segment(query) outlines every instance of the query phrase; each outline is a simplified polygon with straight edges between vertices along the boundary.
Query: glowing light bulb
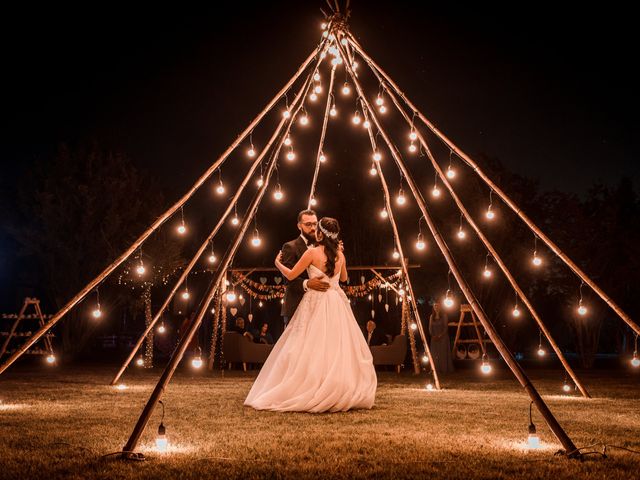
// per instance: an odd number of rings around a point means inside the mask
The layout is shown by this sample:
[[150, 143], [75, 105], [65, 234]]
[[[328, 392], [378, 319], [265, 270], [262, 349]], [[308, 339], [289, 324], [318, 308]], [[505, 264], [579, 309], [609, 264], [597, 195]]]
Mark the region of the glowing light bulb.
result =
[[580, 304], [577, 310], [578, 314], [582, 316], [585, 316], [588, 312], [588, 310], [584, 305]]
[[46, 362], [50, 364], [51, 364], [55, 363], [56, 359], [55, 355], [51, 354], [46, 357]]
[[446, 173], [447, 178], [451, 179], [455, 178], [456, 174], [455, 170], [451, 167], [449, 166]]
[[436, 198], [440, 197], [441, 192], [439, 188], [436, 186], [434, 186], [431, 193], [432, 193], [432, 196]]
[[279, 201], [282, 200], [283, 196], [283, 192], [279, 189], [275, 192], [274, 191], [274, 196], [275, 200]]
[[429, 362], [429, 358], [426, 354], [422, 356], [422, 363], [426, 363], [425, 364]]
[[410, 140], [415, 141], [417, 138], [417, 134], [416, 132], [412, 130], [409, 135]]
[[386, 113], [386, 109], [387, 110], [385, 106], [383, 105], [379, 107], [379, 112], [382, 114]]
[[291, 140], [290, 136], [287, 136], [284, 141], [284, 145], [287, 146], [291, 146], [292, 144], [292, 138]]
[[565, 382], [562, 387], [564, 392], [570, 392], [571, 388], [570, 385], [569, 385]]
[[426, 248], [426, 244], [423, 239], [422, 234], [418, 235], [418, 238], [415, 245], [418, 250], [423, 250]]
[[462, 240], [463, 238], [464, 240], [466, 236], [466, 232], [464, 230], [460, 229], [459, 230], [457, 234], [457, 237]]
[[144, 274], [146, 270], [143, 264], [141, 262], [140, 264], [137, 268], [136, 271], [138, 275], [142, 275]]
[[485, 361], [484, 360], [481, 366], [481, 372], [486, 375], [487, 374], [491, 373], [492, 369], [491, 365]]
[[256, 154], [256, 152], [254, 148], [252, 147], [247, 151], [247, 155], [250, 157], [254, 157]]
[[373, 153], [373, 160], [376, 161], [380, 161], [382, 157], [380, 152], [377, 151]]
[[512, 311], [512, 315], [517, 318], [520, 317], [521, 313], [521, 312], [517, 306], [516, 305]]
[[486, 278], [490, 278], [492, 275], [492, 271], [489, 269], [485, 267], [484, 271], [483, 272], [483, 276]]
[[232, 291], [228, 293], [226, 297], [228, 302], [234, 302], [236, 299], [237, 298], [235, 292]]
[[263, 303], [261, 300], [259, 303], [259, 307], [263, 307]]
[[[321, 51], [320, 58], [322, 59], [326, 58], [326, 53], [324, 50], [322, 53]], [[323, 37], [326, 37], [327, 32], [324, 32], [323, 35]]]
[[319, 94], [322, 92], [322, 88], [321, 85], [316, 85], [314, 89], [314, 93]]
[[221, 195], [225, 193], [225, 188], [221, 181], [218, 186], [216, 188], [216, 193], [219, 195]]
[[539, 349], [537, 351], [538, 356], [542, 357], [546, 355], [546, 351], [541, 347], [539, 347]]
[[380, 212], [380, 216], [383, 218], [387, 218], [388, 217], [388, 213], [386, 209], [382, 209]]
[[309, 97], [310, 100], [315, 102], [317, 99], [318, 98], [315, 92], [312, 92]]
[[425, 387], [426, 390], [428, 391], [432, 391], [434, 390], [434, 386], [430, 383], [428, 383]]
[[541, 265], [542, 263], [542, 261], [540, 257], [539, 257], [534, 253], [532, 260], [533, 265], [537, 267]]
[[377, 169], [373, 166], [372, 166], [369, 171], [370, 175], [373, 176], [377, 175]]
[[443, 305], [447, 308], [451, 308], [454, 304], [454, 302], [452, 298], [450, 296], [449, 290], [448, 290], [445, 295], [445, 297], [443, 301]]
[[123, 391], [127, 389], [128, 389], [127, 385], [120, 383], [122, 384], [118, 384], [115, 388], [118, 390]]
[[99, 306], [95, 308], [97, 309], [93, 309], [92, 316], [97, 319], [101, 317], [102, 315], [102, 313]]
[[319, 73], [317, 72], [316, 72], [313, 77], [314, 81], [319, 82], [321, 78]]
[[288, 110], [284, 110], [282, 115], [285, 119], [289, 119], [291, 115], [291, 112], [287, 109]]
[[166, 328], [164, 324], [162, 324], [157, 328], [158, 333], [162, 334], [166, 332]]
[[296, 156], [294, 152], [293, 151], [289, 151], [287, 154], [287, 160], [291, 161], [295, 160]]
[[237, 214], [235, 214], [231, 221], [232, 225], [234, 226], [238, 226], [240, 222], [239, 218], [238, 218]]
[[191, 363], [194, 368], [197, 369], [201, 368], [203, 364], [203, 360], [202, 359], [199, 355], [192, 359]]
[[255, 236], [252, 240], [251, 242], [253, 247], [259, 247], [261, 244], [261, 240], [259, 236]]
[[411, 330], [415, 330], [413, 331], [417, 330], [417, 324], [415, 323], [411, 323]]
[[216, 262], [217, 258], [213, 253], [208, 257], [209, 264], [210, 263], [212, 264]]
[[368, 129], [371, 125], [370, 121], [369, 120], [365, 120], [365, 122], [363, 122], [363, 128]]
[[361, 123], [361, 119], [359, 115], [359, 112], [356, 112], [352, 118], [352, 120], [353, 124], [358, 125]]
[[344, 46], [345, 46], [349, 43], [348, 42], [346, 38], [342, 38], [341, 40], [341, 44]]
[[633, 358], [632, 358], [630, 362], [632, 366], [636, 368], [640, 367], [640, 360], [638, 357], [637, 352], [634, 352]]
[[136, 365], [139, 366], [139, 367], [144, 365], [144, 361], [142, 357], [138, 357], [136, 361]]
[[186, 300], [190, 298], [190, 295], [188, 290], [186, 288], [181, 295], [184, 300]]
[[489, 207], [486, 213], [486, 218], [490, 220], [493, 220], [495, 216], [495, 214], [491, 209], [491, 207]]
[[327, 23], [323, 22], [322, 24], [321, 22], [321, 28], [322, 30], [326, 30], [327, 26], [328, 26]]
[[342, 89], [342, 94], [345, 95], [349, 95], [351, 92], [351, 90], [348, 84], [346, 83], [345, 83]]
[[[324, 31], [322, 35], [325, 39], [328, 35], [328, 31]], [[321, 57], [322, 58], [324, 58], [326, 56], [325, 52], [322, 52]]]
[[398, 205], [403, 205], [406, 203], [406, 199], [403, 192], [401, 190], [396, 198], [396, 203], [397, 201]]
[[300, 124], [304, 126], [306, 126], [309, 122], [308, 116], [305, 114], [301, 116], [300, 120]]
[[330, 112], [329, 112], [332, 117], [335, 117], [337, 114], [337, 110], [335, 106], [336, 105], [333, 105], [330, 110]]
[[326, 162], [326, 156], [323, 154], [322, 153], [319, 157], [319, 161], [322, 163]]
[[335, 66], [339, 65], [343, 63], [343, 61], [341, 57], [338, 56], [333, 59], [332, 59], [331, 63], [334, 67]]
[[384, 104], [384, 99], [380, 96], [378, 96], [375, 101], [376, 105], [381, 106]]
[[400, 256], [399, 252], [395, 249], [394, 250], [392, 256], [395, 259], [399, 259], [400, 257]]
[[315, 206], [317, 205], [317, 200], [314, 198], [313, 197], [310, 201], [310, 205]]
[[417, 151], [417, 148], [415, 144], [413, 143], [412, 142], [408, 148], [409, 152], [414, 153]]
[[184, 235], [186, 232], [186, 226], [183, 224], [181, 224], [181, 225], [177, 227], [177, 230], [180, 235]]

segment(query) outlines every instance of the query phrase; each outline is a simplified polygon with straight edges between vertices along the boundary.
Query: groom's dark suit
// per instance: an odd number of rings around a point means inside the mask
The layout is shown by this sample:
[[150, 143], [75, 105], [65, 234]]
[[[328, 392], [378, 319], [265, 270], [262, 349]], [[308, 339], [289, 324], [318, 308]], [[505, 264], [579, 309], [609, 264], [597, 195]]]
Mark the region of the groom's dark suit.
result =
[[[281, 314], [284, 318], [285, 326], [293, 315], [299, 304], [304, 293], [303, 282], [309, 279], [306, 271], [295, 279], [287, 283], [284, 300], [281, 310]], [[282, 264], [292, 269], [308, 248], [301, 234], [296, 239], [284, 244], [282, 248]]]

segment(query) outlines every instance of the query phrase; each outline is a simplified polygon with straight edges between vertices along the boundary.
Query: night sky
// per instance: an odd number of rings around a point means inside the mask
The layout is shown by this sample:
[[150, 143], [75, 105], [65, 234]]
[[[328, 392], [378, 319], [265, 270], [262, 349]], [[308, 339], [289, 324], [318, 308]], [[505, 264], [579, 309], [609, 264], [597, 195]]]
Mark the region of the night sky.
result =
[[[4, 16], [3, 39], [5, 141], [2, 146], [2, 201], [11, 206], [7, 186], [26, 173], [34, 160], [49, 158], [61, 141], [74, 145], [94, 140], [103, 148], [125, 152], [138, 167], [154, 173], [171, 203], [185, 191], [285, 83], [318, 42], [323, 1], [265, 2], [250, 9], [231, 2], [234, 12], [222, 14], [215, 5], [127, 6], [110, 2], [99, 5], [24, 7]], [[540, 180], [542, 187], [583, 194], [595, 181], [615, 185], [623, 175], [640, 181], [638, 119], [635, 24], [630, 13], [611, 5], [572, 10], [555, 3], [518, 4], [510, 8], [482, 5], [463, 7], [421, 2], [354, 2], [351, 29], [367, 52], [389, 73], [420, 109], [468, 154], [498, 157], [510, 170]], [[3, 247], [5, 260], [14, 255]]]

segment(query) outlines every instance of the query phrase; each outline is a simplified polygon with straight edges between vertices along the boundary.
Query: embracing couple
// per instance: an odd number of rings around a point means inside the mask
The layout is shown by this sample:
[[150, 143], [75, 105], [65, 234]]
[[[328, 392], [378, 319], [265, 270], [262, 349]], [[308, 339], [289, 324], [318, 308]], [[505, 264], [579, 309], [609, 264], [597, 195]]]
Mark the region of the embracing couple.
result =
[[260, 410], [317, 412], [335, 412], [358, 408], [371, 408], [374, 403], [377, 379], [370, 351], [353, 314], [350, 303], [338, 282], [347, 280], [346, 261], [339, 238], [340, 230], [337, 220], [326, 216], [319, 220], [313, 210], [303, 210], [298, 216], [299, 238], [285, 244], [275, 260], [276, 266], [289, 281], [286, 292], [283, 313], [286, 327], [263, 366], [243, 404]]

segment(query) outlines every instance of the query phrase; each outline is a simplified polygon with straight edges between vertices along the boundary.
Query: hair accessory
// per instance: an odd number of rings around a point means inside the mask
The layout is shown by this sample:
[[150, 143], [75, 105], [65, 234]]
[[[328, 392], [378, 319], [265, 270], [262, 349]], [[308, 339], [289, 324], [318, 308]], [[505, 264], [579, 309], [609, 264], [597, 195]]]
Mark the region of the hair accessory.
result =
[[319, 221], [318, 226], [319, 228], [323, 234], [329, 238], [336, 240], [338, 236], [338, 233], [334, 233], [330, 232], [324, 228], [320, 222]]

